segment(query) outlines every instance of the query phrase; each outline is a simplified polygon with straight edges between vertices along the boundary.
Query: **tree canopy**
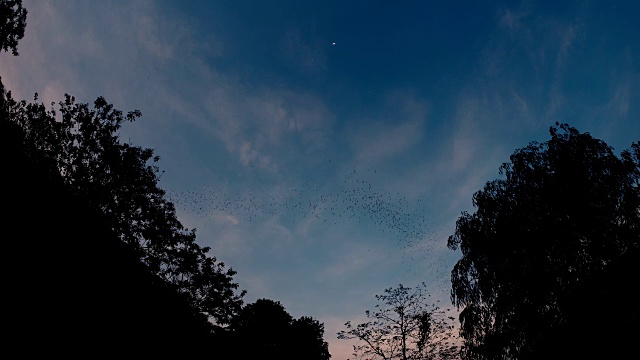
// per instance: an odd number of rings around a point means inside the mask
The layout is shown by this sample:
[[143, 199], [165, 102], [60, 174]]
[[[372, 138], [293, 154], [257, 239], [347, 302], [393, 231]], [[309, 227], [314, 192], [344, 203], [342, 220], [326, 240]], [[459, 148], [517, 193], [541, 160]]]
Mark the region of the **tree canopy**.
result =
[[211, 353], [210, 348], [218, 345], [218, 338], [206, 316], [195, 310], [179, 293], [140, 262], [139, 254], [120, 240], [101, 211], [92, 207], [87, 199], [74, 193], [65, 184], [53, 160], [37, 153], [30, 153], [21, 128], [8, 120], [4, 101], [4, 90], [0, 81], [0, 151], [3, 168], [2, 204], [4, 209], [0, 222], [3, 233], [2, 273], [9, 274], [3, 283], [5, 291], [2, 318], [6, 331], [4, 337], [5, 352], [36, 358], [57, 356], [84, 357], [88, 349], [99, 349], [104, 356], [120, 355], [126, 350], [128, 354], [154, 357], [174, 354], [189, 358]]
[[[5, 250], [11, 257], [3, 263], [5, 272], [12, 274], [6, 284], [8, 290], [6, 322], [11, 334], [7, 345], [18, 347], [23, 354], [78, 354], [88, 348], [101, 349], [106, 355], [126, 349], [134, 354], [158, 355], [178, 352], [185, 356], [205, 353], [202, 347], [192, 347], [187, 344], [217, 341], [210, 320], [226, 324], [242, 305], [241, 294], [234, 293], [238, 285], [232, 282], [233, 271], [205, 254], [209, 250], [194, 243], [195, 233], [183, 228], [177, 220], [172, 204], [164, 199], [164, 191], [157, 186], [157, 159], [151, 150], [118, 143], [117, 131], [124, 120], [132, 121], [141, 114], [136, 110], [125, 117], [102, 98], [97, 99], [92, 110], [87, 104], [77, 104], [70, 95], [60, 104], [59, 113], [36, 102], [15, 101], [0, 80], [0, 132], [4, 171], [3, 205], [7, 208], [1, 222], [6, 236]], [[0, 0], [0, 49], [17, 54], [17, 44], [24, 34], [27, 12], [19, 1]]]
[[26, 25], [27, 10], [22, 7], [22, 0], [0, 0], [0, 51], [7, 51], [11, 50], [14, 56], [18, 56], [17, 47], [19, 40], [23, 38]]
[[[566, 124], [556, 124], [550, 131], [551, 139], [543, 143], [533, 142], [512, 154], [509, 162], [500, 167], [501, 178], [489, 182], [473, 196], [474, 214], [465, 213], [457, 220], [455, 233], [447, 239], [449, 248], [462, 251], [462, 257], [453, 268], [451, 297], [454, 304], [463, 309], [460, 315], [461, 334], [465, 341], [464, 357], [468, 359], [521, 359], [538, 358], [549, 337], [567, 328], [569, 311], [579, 299], [574, 295], [580, 293], [592, 278], [604, 272], [624, 254], [633, 253], [640, 246], [640, 145], [636, 141], [618, 157], [610, 146], [586, 133], [582, 133]], [[631, 280], [632, 274], [617, 274]]]
[[324, 325], [311, 317], [305, 316], [295, 319], [291, 316], [279, 302], [267, 299], [258, 299], [255, 303], [247, 304], [232, 321], [229, 327], [231, 341], [236, 346], [232, 346], [234, 353], [228, 355], [239, 358], [254, 359], [258, 358], [291, 360], [295, 359], [328, 360], [330, 356], [327, 342], [323, 340], [324, 330]]
[[[100, 96], [92, 105], [79, 103], [70, 95], [48, 109], [35, 96], [33, 102], [15, 101], [0, 80], [0, 145], [8, 180], [4, 196], [9, 215], [1, 218], [6, 232], [15, 226], [21, 234], [8, 236], [7, 251], [13, 256], [4, 272], [13, 272], [7, 284], [12, 293], [9, 297], [7, 323], [11, 330], [10, 339], [19, 341], [22, 353], [38, 354], [42, 352], [75, 354], [90, 348], [109, 354], [126, 350], [135, 355], [165, 356], [178, 355], [195, 357], [207, 353], [237, 357], [243, 346], [255, 357], [329, 360], [328, 344], [323, 339], [324, 325], [311, 317], [292, 318], [278, 302], [263, 299], [243, 307], [243, 295], [232, 277], [237, 273], [206, 253], [210, 250], [195, 243], [195, 231], [184, 228], [177, 218], [174, 206], [159, 186], [158, 158], [152, 150], [120, 142], [118, 133], [123, 123], [135, 121], [142, 114], [136, 110], [125, 115]], [[26, 14], [19, 1], [0, 0], [0, 45], [2, 50], [11, 50], [17, 55], [17, 43], [24, 33]], [[41, 346], [24, 350], [25, 342], [34, 342]]]
[[184, 295], [195, 309], [208, 316], [219, 325], [228, 324], [231, 317], [241, 308], [243, 292], [237, 293], [238, 285], [232, 281], [235, 271], [208, 255], [209, 248], [199, 246], [195, 241], [195, 231], [184, 228], [177, 218], [174, 205], [166, 199], [164, 190], [158, 186], [158, 156], [154, 156], [153, 150], [119, 142], [118, 131], [125, 121], [135, 121], [142, 113], [133, 110], [125, 115], [100, 96], [90, 108], [89, 104], [78, 103], [69, 94], [58, 105], [58, 110], [45, 108], [44, 104], [37, 102], [37, 93], [33, 103], [12, 100], [11, 93], [3, 90], [1, 106], [6, 119], [22, 129], [26, 151], [34, 158], [41, 156], [54, 162], [66, 185], [75, 194], [89, 201], [92, 207], [100, 210], [105, 216], [111, 228], [122, 241], [133, 247], [150, 270], [174, 286], [176, 290]]
[[375, 296], [378, 302], [375, 306], [375, 311], [365, 311], [368, 321], [354, 326], [350, 321], [345, 324], [347, 330], [339, 331], [338, 339], [355, 339], [359, 342], [353, 346], [354, 350], [353, 356], [359, 359], [381, 359], [385, 360], [398, 359], [404, 360], [441, 359], [452, 359], [457, 358], [459, 349], [454, 340], [453, 331], [453, 326], [450, 321], [455, 319], [446, 316], [445, 312], [433, 303], [429, 303], [429, 296], [426, 292], [426, 284], [422, 283], [420, 287], [412, 288], [406, 287], [401, 284], [394, 288], [385, 289], [383, 294]]

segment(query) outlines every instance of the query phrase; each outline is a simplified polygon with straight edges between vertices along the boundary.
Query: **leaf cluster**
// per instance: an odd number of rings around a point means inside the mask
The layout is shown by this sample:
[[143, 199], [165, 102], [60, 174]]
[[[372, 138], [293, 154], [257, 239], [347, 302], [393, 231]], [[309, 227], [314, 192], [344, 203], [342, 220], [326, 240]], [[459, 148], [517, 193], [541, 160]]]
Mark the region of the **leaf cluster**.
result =
[[7, 51], [11, 50], [14, 56], [18, 56], [17, 47], [19, 41], [24, 35], [26, 24], [27, 10], [22, 7], [22, 0], [0, 0], [0, 51]]

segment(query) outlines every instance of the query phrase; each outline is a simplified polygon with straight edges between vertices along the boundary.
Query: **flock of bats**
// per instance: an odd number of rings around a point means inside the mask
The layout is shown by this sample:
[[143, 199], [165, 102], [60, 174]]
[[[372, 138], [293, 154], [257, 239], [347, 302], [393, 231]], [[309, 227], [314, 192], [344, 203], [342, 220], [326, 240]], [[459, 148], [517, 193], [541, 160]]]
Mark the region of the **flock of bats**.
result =
[[[297, 187], [271, 189], [271, 192], [251, 189], [240, 195], [232, 194], [210, 185], [205, 185], [186, 191], [169, 193], [169, 198], [179, 211], [184, 211], [202, 216], [209, 216], [216, 213], [230, 216], [241, 222], [255, 223], [275, 219], [285, 226], [289, 225], [293, 226], [299, 221], [313, 221], [318, 226], [341, 226], [347, 223], [356, 223], [370, 231], [374, 231], [396, 243], [403, 249], [403, 261], [432, 260], [430, 253], [436, 241], [444, 241], [430, 229], [433, 224], [428, 221], [424, 207], [420, 199], [409, 200], [398, 192], [384, 191], [358, 175], [357, 171], [353, 170], [343, 178], [339, 187], [328, 191], [312, 181]], [[369, 170], [369, 177], [376, 171]]]

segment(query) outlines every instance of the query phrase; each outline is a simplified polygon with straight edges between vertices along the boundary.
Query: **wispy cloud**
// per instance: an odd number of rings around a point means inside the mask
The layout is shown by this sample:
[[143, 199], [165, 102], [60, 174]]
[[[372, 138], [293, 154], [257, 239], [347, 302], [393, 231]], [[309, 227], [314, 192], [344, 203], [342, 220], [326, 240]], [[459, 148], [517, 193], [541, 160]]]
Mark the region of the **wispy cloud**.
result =
[[482, 54], [479, 68], [481, 76], [476, 81], [487, 93], [496, 94], [507, 101], [509, 96], [514, 96], [531, 111], [536, 108], [535, 116], [545, 122], [562, 115], [567, 105], [567, 98], [564, 89], [565, 74], [569, 71], [566, 67], [572, 57], [572, 50], [584, 41], [587, 31], [583, 13], [588, 5], [581, 6], [573, 16], [563, 17], [556, 15], [552, 12], [543, 15], [535, 10], [536, 4], [525, 1], [517, 4], [504, 7], [499, 10], [495, 29], [485, 45]]
[[[29, 26], [20, 48], [22, 57], [13, 58], [6, 57], [0, 65], [4, 83], [20, 98], [31, 98], [34, 92], [39, 92], [41, 101], [48, 103], [61, 100], [64, 92], [83, 96], [78, 100], [89, 102], [101, 94], [124, 110], [143, 107], [144, 120], [124, 130], [137, 138], [137, 143], [155, 143], [162, 150], [164, 141], [178, 142], [185, 129], [172, 129], [173, 122], [177, 120], [197, 126], [201, 132], [224, 144], [231, 157], [246, 166], [255, 166], [273, 173], [298, 154], [325, 148], [334, 116], [320, 97], [310, 91], [302, 92], [282, 86], [267, 87], [232, 73], [222, 74], [209, 59], [223, 56], [224, 42], [211, 34], [204, 43], [193, 38], [193, 27], [178, 17], [168, 17], [159, 10], [156, 3], [143, 1], [114, 6], [103, 4], [67, 3], [59, 4], [46, 1], [26, 4], [29, 9]], [[288, 35], [286, 46], [291, 55], [310, 66], [322, 66], [322, 53], [295, 31]], [[106, 35], [104, 28], [114, 29]], [[49, 46], [56, 43], [55, 52]], [[89, 16], [99, 11], [100, 16]]]
[[283, 162], [306, 150], [328, 146], [323, 142], [328, 138], [333, 115], [319, 97], [311, 93], [299, 93], [288, 89], [276, 88], [267, 89], [243, 86], [236, 82], [219, 83], [219, 87], [210, 92], [206, 104], [209, 115], [197, 121], [205, 129], [210, 129], [216, 137], [224, 143], [229, 151], [237, 154], [241, 162], [246, 166], [255, 165], [270, 171], [276, 171]]
[[620, 79], [616, 79], [617, 83], [613, 85], [614, 90], [608, 102], [605, 107], [607, 111], [618, 117], [624, 118], [628, 116], [632, 98], [634, 93], [640, 89], [640, 73], [634, 73], [630, 71], [626, 71], [625, 75], [620, 77]]
[[386, 109], [384, 117], [375, 117], [364, 120], [359, 127], [353, 130], [353, 134], [350, 136], [357, 163], [363, 166], [377, 165], [401, 155], [424, 139], [426, 129], [428, 109], [428, 101], [417, 98], [409, 92], [393, 92], [386, 100], [388, 108]]

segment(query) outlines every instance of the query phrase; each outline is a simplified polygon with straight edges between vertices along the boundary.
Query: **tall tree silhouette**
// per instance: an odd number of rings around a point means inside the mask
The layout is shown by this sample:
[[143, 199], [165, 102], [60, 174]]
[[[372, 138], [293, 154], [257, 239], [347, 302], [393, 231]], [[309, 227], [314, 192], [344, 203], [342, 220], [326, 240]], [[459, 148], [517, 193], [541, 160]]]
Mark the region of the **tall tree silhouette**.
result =
[[292, 359], [328, 360], [330, 356], [327, 342], [323, 340], [324, 328], [323, 324], [312, 318], [304, 316], [298, 319], [294, 319], [279, 302], [267, 299], [258, 299], [255, 303], [247, 304], [232, 321], [229, 327], [233, 341], [235, 357], [250, 359], [280, 359], [287, 360]]
[[207, 317], [192, 307], [179, 293], [140, 262], [139, 254], [119, 239], [102, 213], [81, 196], [73, 193], [63, 180], [53, 160], [37, 153], [29, 153], [30, 144], [24, 141], [23, 129], [8, 120], [5, 93], [0, 81], [0, 152], [3, 168], [2, 204], [4, 209], [0, 224], [3, 234], [3, 250], [2, 273], [9, 274], [3, 282], [3, 342], [5, 353], [18, 353], [22, 356], [35, 358], [56, 356], [83, 357], [89, 352], [99, 351], [102, 356], [141, 355], [148, 357], [166, 356], [173, 354], [188, 358], [211, 354], [211, 349], [220, 346]]
[[199, 246], [195, 241], [195, 231], [184, 228], [177, 218], [174, 205], [165, 198], [165, 191], [158, 186], [159, 157], [154, 155], [152, 150], [120, 143], [117, 132], [125, 121], [133, 121], [141, 115], [139, 111], [132, 111], [125, 115], [101, 97], [95, 101], [92, 108], [87, 104], [77, 103], [73, 97], [66, 95], [65, 100], [60, 102], [58, 110], [47, 110], [42, 103], [37, 103], [37, 93], [34, 103], [13, 100], [8, 92], [3, 103], [9, 120], [23, 129], [28, 152], [33, 155], [38, 154], [54, 161], [66, 184], [73, 193], [86, 199], [106, 216], [112, 229], [122, 241], [136, 248], [142, 260], [150, 270], [165, 279], [188, 298], [192, 305], [221, 325], [227, 324], [231, 316], [241, 308], [243, 292], [236, 294], [238, 286], [232, 279], [236, 272], [207, 254], [210, 248]]
[[365, 311], [368, 321], [354, 326], [350, 321], [345, 324], [347, 330], [338, 332], [338, 339], [355, 339], [359, 342], [353, 346], [354, 350], [353, 354], [357, 359], [410, 360], [453, 359], [457, 358], [459, 350], [455, 343], [450, 320], [440, 308], [434, 304], [429, 302], [428, 295], [425, 290], [427, 286], [423, 283], [415, 288], [408, 288], [401, 284], [397, 287], [385, 289], [384, 293], [376, 296], [378, 303], [373, 311]]
[[[516, 152], [499, 168], [503, 178], [491, 181], [473, 195], [474, 214], [465, 213], [457, 220], [455, 233], [448, 238], [448, 246], [454, 250], [460, 249], [463, 255], [452, 271], [452, 302], [460, 308], [461, 333], [465, 341], [464, 357], [468, 359], [524, 359], [541, 358], [551, 338], [564, 332], [577, 330], [568, 314], [586, 300], [575, 294], [587, 294], [595, 279], [602, 276], [625, 255], [634, 254], [640, 244], [640, 145], [636, 142], [618, 158], [604, 142], [562, 123], [550, 128], [551, 139], [541, 144], [534, 142]], [[635, 274], [617, 271], [616, 275], [630, 282]]]
[[0, 0], [0, 51], [7, 51], [11, 50], [14, 56], [18, 56], [17, 48], [18, 42], [24, 35], [26, 24], [27, 10], [22, 7], [22, 0]]
[[[157, 166], [148, 163], [152, 157], [152, 150], [119, 144], [116, 133], [125, 117], [100, 97], [96, 102], [94, 111], [68, 97], [60, 105], [60, 118], [54, 110], [46, 111], [42, 104], [15, 101], [0, 81], [0, 151], [3, 161], [3, 204], [6, 210], [0, 220], [5, 240], [4, 249], [3, 274], [11, 273], [5, 284], [3, 320], [8, 333], [4, 336], [8, 353], [19, 353], [25, 357], [46, 355], [85, 356], [88, 350], [107, 356], [126, 352], [130, 355], [195, 357], [210, 353], [218, 344], [208, 317], [226, 324], [242, 305], [242, 294], [236, 295], [237, 284], [232, 282], [233, 271], [206, 255], [207, 250], [194, 243], [195, 233], [183, 228], [177, 220], [172, 204], [164, 199], [164, 192], [157, 187]], [[19, 1], [0, 1], [1, 50], [12, 49], [17, 56], [17, 41], [23, 36], [27, 12]], [[137, 111], [129, 114], [125, 119], [131, 120], [140, 115]]]

